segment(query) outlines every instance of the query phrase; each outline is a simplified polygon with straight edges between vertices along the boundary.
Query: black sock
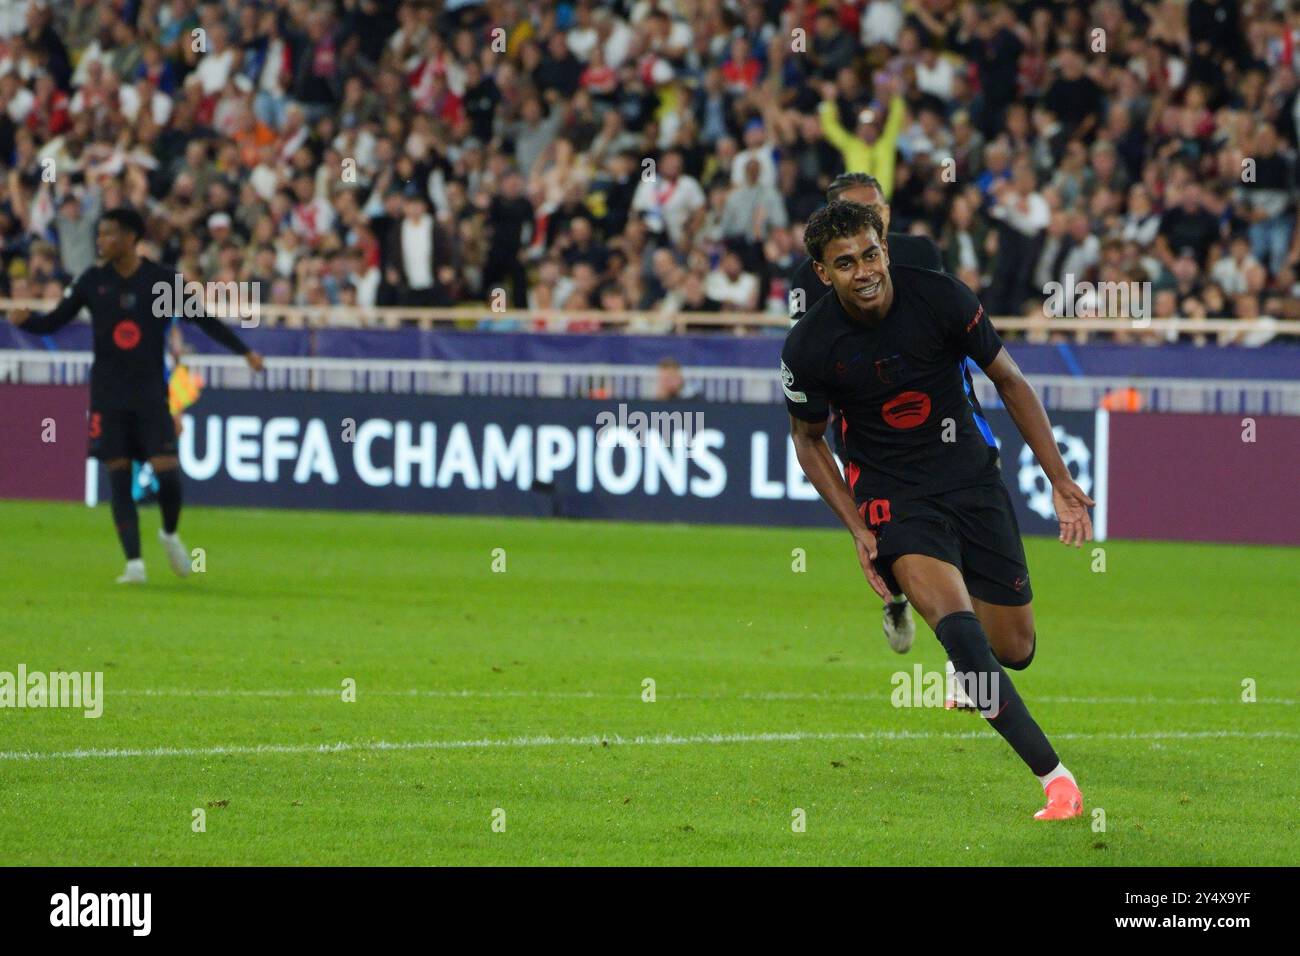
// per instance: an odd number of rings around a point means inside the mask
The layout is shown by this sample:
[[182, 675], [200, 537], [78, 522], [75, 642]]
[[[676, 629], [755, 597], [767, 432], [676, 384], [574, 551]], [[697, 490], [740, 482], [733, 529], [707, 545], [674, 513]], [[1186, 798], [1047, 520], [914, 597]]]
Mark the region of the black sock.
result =
[[111, 493], [111, 509], [113, 518], [122, 547], [128, 560], [139, 559], [141, 554], [140, 540], [137, 511], [132, 495], [132, 469], [128, 467], [123, 469], [109, 469], [109, 478]]
[[936, 634], [949, 656], [959, 677], [967, 682], [963, 687], [996, 731], [1008, 742], [1036, 776], [1046, 775], [1058, 765], [1059, 759], [1045, 735], [1033, 719], [1008, 677], [996, 660], [978, 619], [971, 611], [951, 613], [938, 623]]
[[1005, 668], [1009, 668], [1015, 670], [1024, 670], [1031, 664], [1036, 652], [1036, 635], [1035, 633], [1029, 654], [1021, 660], [1017, 661], [1008, 661], [998, 657], [999, 663]]
[[159, 485], [158, 498], [162, 515], [163, 531], [168, 534], [174, 534], [179, 522], [182, 500], [182, 492], [179, 466], [165, 471], [154, 471]]

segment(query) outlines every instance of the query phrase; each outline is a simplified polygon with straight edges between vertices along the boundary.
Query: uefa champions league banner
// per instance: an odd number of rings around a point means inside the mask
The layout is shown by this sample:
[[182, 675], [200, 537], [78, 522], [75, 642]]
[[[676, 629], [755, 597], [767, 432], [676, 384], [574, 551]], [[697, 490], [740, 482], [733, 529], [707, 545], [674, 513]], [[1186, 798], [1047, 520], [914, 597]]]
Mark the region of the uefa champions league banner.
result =
[[[186, 500], [197, 504], [610, 519], [798, 526], [838, 524], [803, 474], [794, 455], [783, 406], [762, 404], [662, 403], [450, 397], [380, 394], [210, 390], [186, 413], [179, 454], [187, 479]], [[1056, 534], [1048, 483], [1004, 412], [992, 410], [989, 421], [1002, 443], [1003, 472], [1025, 534]], [[1084, 491], [1093, 488], [1093, 413], [1055, 414], [1058, 441]]]
[[[614, 405], [597, 401], [445, 398], [391, 395], [209, 390], [188, 414], [180, 445], [189, 501], [214, 504], [758, 524], [835, 526], [835, 521], [803, 477], [790, 448], [781, 406], [695, 403]], [[1075, 478], [1098, 502], [1093, 521], [1099, 537], [1300, 545], [1300, 509], [1295, 505], [1294, 476], [1300, 472], [1300, 416], [1052, 413], [1059, 446]], [[106, 479], [85, 460], [86, 388], [0, 384], [0, 499], [107, 500]], [[992, 408], [987, 415], [1002, 447], [1003, 475], [1024, 533], [1056, 536], [1050, 488], [1004, 411]], [[627, 433], [617, 446], [606, 449], [597, 436], [603, 428]], [[691, 448], [672, 446], [674, 431], [689, 431]], [[666, 413], [669, 442], [659, 439]]]

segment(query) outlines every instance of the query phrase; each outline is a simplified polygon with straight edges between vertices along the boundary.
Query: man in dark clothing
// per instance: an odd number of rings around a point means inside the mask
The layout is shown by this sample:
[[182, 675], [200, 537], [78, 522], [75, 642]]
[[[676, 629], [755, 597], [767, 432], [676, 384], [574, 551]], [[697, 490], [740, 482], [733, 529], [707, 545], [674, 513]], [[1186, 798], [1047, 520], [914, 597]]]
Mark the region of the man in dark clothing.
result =
[[501, 93], [492, 77], [484, 75], [480, 64], [473, 59], [466, 63], [465, 91], [463, 105], [471, 126], [473, 136], [483, 142], [490, 142], [493, 136], [493, 123], [497, 107], [501, 100]]
[[330, 14], [318, 9], [309, 13], [305, 33], [290, 32], [289, 39], [293, 57], [293, 77], [291, 95], [304, 105], [309, 121], [313, 121], [323, 112], [341, 99], [340, 58], [339, 54], [340, 36], [331, 24]]
[[[1087, 509], [1094, 503], [1071, 477], [1041, 402], [1005, 348], [975, 295], [961, 282], [939, 272], [891, 264], [884, 241], [884, 224], [871, 208], [839, 201], [818, 212], [808, 223], [804, 244], [833, 290], [790, 330], [782, 352], [781, 375], [796, 458], [811, 483], [853, 536], [862, 572], [882, 600], [900, 590], [914, 602], [942, 645], [974, 706], [1040, 780], [1048, 804], [1034, 815], [1039, 820], [1067, 820], [1083, 813], [1082, 793], [1004, 670], [1026, 668], [1035, 656], [1036, 634], [1028, 567], [1012, 503], [967, 392], [963, 370], [970, 359], [989, 374], [1015, 426], [1049, 478], [1062, 542], [1077, 547], [1093, 536]], [[848, 451], [847, 474], [842, 474], [824, 439], [831, 405], [839, 408]]]
[[[872, 208], [888, 230], [890, 212], [878, 180], [864, 173], [845, 173], [837, 177], [827, 190], [827, 202], [845, 201], [856, 203]], [[943, 272], [942, 254], [936, 244], [928, 237], [891, 233], [886, 238], [893, 263]], [[829, 292], [831, 286], [821, 280], [814, 269], [813, 260], [810, 256], [795, 273], [791, 281], [790, 304], [792, 320], [798, 320]], [[915, 627], [906, 597], [897, 591], [892, 600], [886, 603], [883, 619], [883, 629], [892, 647], [896, 649], [910, 647], [915, 633]], [[832, 427], [831, 432], [840, 460], [847, 461], [842, 430]]]
[[986, 139], [991, 139], [1003, 129], [1005, 109], [1017, 96], [1019, 59], [1025, 47], [1012, 28], [1015, 23], [1015, 14], [1006, 6], [996, 5], [986, 12], [972, 4], [973, 28], [967, 33], [967, 24], [963, 24], [953, 43], [953, 49], [976, 63], [984, 102], [976, 123]]
[[1061, 75], [1048, 87], [1044, 100], [1045, 107], [1053, 113], [1065, 128], [1067, 138], [1086, 137], [1095, 130], [1101, 117], [1104, 95], [1104, 90], [1085, 73], [1083, 58], [1076, 51], [1066, 50], [1061, 53]]
[[577, 92], [585, 65], [574, 56], [567, 46], [566, 35], [563, 31], [555, 31], [548, 42], [545, 55], [541, 63], [533, 73], [533, 80], [539, 90], [555, 89], [566, 101]]
[[109, 474], [113, 519], [128, 563], [117, 583], [141, 583], [145, 581], [137, 514], [132, 492], [131, 460], [148, 460], [158, 480], [163, 527], [158, 532], [173, 571], [182, 578], [190, 573], [190, 555], [176, 533], [181, 509], [181, 484], [176, 432], [169, 406], [164, 370], [168, 331], [174, 317], [193, 322], [215, 341], [243, 357], [254, 371], [262, 371], [264, 360], [218, 320], [174, 300], [179, 277], [175, 271], [139, 256], [135, 248], [144, 231], [143, 219], [133, 210], [118, 207], [105, 214], [98, 223], [97, 251], [104, 264], [86, 269], [66, 291], [58, 306], [49, 313], [32, 315], [24, 310], [11, 312], [8, 320], [32, 334], [49, 334], [74, 320], [84, 306], [91, 314], [95, 350], [90, 385], [89, 455], [104, 461]]
[[1210, 246], [1220, 235], [1219, 219], [1202, 205], [1201, 185], [1191, 181], [1183, 189], [1180, 204], [1166, 211], [1161, 218], [1155, 245], [1157, 253], [1163, 260], [1170, 261], [1185, 248], [1192, 249], [1200, 266], [1204, 270]]
[[523, 195], [524, 185], [522, 176], [515, 171], [504, 177], [501, 194], [492, 197], [486, 207], [486, 216], [491, 235], [483, 276], [484, 294], [490, 296], [503, 280], [508, 280], [512, 283], [511, 303], [514, 308], [527, 308], [527, 282], [525, 269], [519, 258], [520, 252], [526, 244], [525, 232], [530, 240], [534, 223], [534, 212], [531, 202]]

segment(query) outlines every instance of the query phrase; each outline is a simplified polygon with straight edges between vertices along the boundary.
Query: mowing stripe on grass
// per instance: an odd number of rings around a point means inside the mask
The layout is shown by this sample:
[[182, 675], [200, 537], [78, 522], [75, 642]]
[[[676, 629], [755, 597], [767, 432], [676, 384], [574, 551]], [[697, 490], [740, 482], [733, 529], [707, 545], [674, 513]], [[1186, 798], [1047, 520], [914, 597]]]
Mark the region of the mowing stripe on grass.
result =
[[[626, 693], [583, 691], [361, 689], [359, 696], [448, 698], [628, 699], [640, 701], [640, 688]], [[339, 688], [268, 689], [216, 688], [127, 688], [106, 691], [113, 696], [204, 698], [244, 698], [338, 697]], [[884, 693], [777, 692], [701, 694], [658, 692], [659, 701], [682, 700], [833, 701], [888, 701], [892, 695]], [[1164, 698], [1128, 696], [1108, 697], [1084, 696], [1034, 695], [1031, 702], [1092, 705], [1220, 705], [1241, 703], [1239, 697]], [[1300, 699], [1262, 697], [1255, 703], [1289, 706], [1300, 704]]]
[[[645, 746], [814, 741], [932, 740], [993, 738], [993, 732], [985, 731], [939, 733], [896, 731], [849, 732], [775, 732], [744, 734], [662, 735], [623, 737], [619, 735], [542, 736], [394, 742], [384, 741], [340, 742], [332, 744], [269, 744], [202, 747], [110, 748], [47, 752], [23, 751], [0, 751], [0, 761], [40, 761], [108, 758], [193, 757], [236, 755], [324, 754], [348, 752], [445, 750], [527, 747], [606, 746]], [[1167, 740], [1300, 738], [1300, 732], [1201, 730], [1197, 731], [1164, 731], [1140, 733], [1054, 733], [1053, 740]]]

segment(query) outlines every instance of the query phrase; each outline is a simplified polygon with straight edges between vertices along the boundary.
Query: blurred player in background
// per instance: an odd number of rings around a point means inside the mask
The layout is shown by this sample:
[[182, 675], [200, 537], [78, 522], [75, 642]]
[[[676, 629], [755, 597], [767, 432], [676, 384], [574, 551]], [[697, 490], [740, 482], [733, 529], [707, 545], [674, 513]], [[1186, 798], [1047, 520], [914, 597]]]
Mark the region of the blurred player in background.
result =
[[[102, 215], [97, 228], [96, 251], [103, 264], [90, 267], [68, 287], [56, 309], [36, 316], [25, 310], [10, 312], [10, 322], [34, 334], [49, 334], [73, 321], [83, 307], [90, 311], [94, 338], [94, 359], [91, 371], [89, 436], [89, 454], [104, 462], [109, 474], [112, 513], [127, 564], [117, 583], [142, 583], [146, 580], [132, 481], [131, 461], [148, 461], [157, 479], [162, 525], [159, 534], [173, 572], [184, 578], [190, 571], [190, 555], [177, 534], [182, 498], [175, 423], [164, 378], [168, 330], [174, 314], [155, 315], [156, 287], [172, 288], [176, 273], [138, 254], [136, 247], [145, 230], [141, 216], [129, 208], [115, 208]], [[219, 320], [204, 315], [191, 319], [206, 335], [246, 359], [253, 371], [261, 371], [264, 360]], [[172, 312], [183, 311], [179, 301]]]

